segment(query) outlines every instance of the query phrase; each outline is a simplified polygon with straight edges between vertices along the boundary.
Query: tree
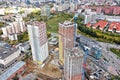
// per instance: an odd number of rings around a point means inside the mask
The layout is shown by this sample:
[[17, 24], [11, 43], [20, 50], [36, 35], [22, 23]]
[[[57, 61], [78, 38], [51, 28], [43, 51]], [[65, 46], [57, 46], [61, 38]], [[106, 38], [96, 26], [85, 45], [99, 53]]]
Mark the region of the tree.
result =
[[50, 32], [47, 32], [47, 36], [48, 38], [52, 35], [51, 34]]
[[21, 11], [19, 12], [20, 14], [25, 13], [25, 11]]
[[18, 36], [18, 42], [24, 42], [29, 40], [28, 34], [27, 31], [19, 35]]
[[4, 34], [3, 33], [1, 29], [0, 31], [0, 35]]
[[4, 23], [2, 22], [0, 22], [0, 27], [3, 27], [4, 25]]
[[118, 76], [114, 76], [110, 79], [113, 80], [120, 80], [120, 77]]

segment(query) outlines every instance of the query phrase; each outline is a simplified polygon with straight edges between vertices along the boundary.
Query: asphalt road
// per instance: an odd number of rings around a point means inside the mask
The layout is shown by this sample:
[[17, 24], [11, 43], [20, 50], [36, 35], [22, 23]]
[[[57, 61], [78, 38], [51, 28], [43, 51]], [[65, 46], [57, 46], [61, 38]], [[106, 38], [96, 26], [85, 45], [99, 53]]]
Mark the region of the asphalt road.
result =
[[120, 45], [107, 43], [102, 42], [98, 42], [102, 48], [103, 52], [102, 50], [102, 55], [107, 59], [109, 64], [115, 68], [116, 70], [120, 70], [120, 58], [118, 58], [118, 56], [114, 54], [114, 53], [109, 50], [109, 48], [115, 48], [120, 49]]

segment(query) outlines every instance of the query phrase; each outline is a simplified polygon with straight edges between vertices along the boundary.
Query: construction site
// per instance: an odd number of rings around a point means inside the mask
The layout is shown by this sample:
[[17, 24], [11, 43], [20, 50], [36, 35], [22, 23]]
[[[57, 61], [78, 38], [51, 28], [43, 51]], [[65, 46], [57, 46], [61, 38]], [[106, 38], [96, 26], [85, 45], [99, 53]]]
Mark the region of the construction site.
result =
[[[105, 77], [107, 73], [107, 77], [108, 76], [110, 72], [109, 73], [108, 67], [105, 60], [101, 58], [102, 56], [102, 51], [101, 47], [97, 42], [97, 41], [91, 39], [77, 34], [76, 29], [77, 25], [76, 24], [76, 19], [78, 15], [76, 13], [75, 16], [69, 21], [65, 21], [64, 23], [59, 23], [59, 43], [58, 54], [59, 54], [57, 58], [54, 57], [56, 56], [55, 49], [58, 47], [56, 46], [48, 46], [49, 48], [49, 56], [41, 63], [43, 64], [38, 64], [35, 62], [31, 60], [33, 59], [28, 59], [27, 63], [27, 67], [28, 67], [24, 74], [25, 75], [31, 73], [35, 73], [38, 77], [39, 78], [43, 80], [61, 80], [59, 79], [68, 80], [104, 80], [104, 76]], [[75, 20], [74, 21], [74, 23], [70, 21]], [[112, 75], [114, 75], [113, 73]]]
[[22, 74], [23, 77], [31, 73], [33, 73], [37, 75], [39, 77], [36, 79], [40, 80], [38, 79], [49, 80], [57, 80], [62, 78], [63, 71], [61, 71], [57, 65], [53, 64], [51, 64], [51, 62], [54, 58], [54, 55], [50, 54], [52, 55], [49, 55], [47, 59], [45, 60], [43, 64], [41, 64], [41, 65], [36, 63], [33, 61], [32, 60], [31, 58], [30, 58], [26, 60], [27, 68], [23, 75]]

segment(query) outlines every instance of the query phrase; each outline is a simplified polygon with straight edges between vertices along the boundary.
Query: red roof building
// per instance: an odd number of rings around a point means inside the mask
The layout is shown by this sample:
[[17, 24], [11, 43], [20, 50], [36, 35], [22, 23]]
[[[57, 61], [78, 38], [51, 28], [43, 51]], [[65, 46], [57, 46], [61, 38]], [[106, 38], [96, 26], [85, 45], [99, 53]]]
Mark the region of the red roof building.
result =
[[86, 27], [91, 27], [92, 25], [93, 24], [90, 23], [86, 24]]
[[101, 30], [102, 30], [107, 26], [108, 22], [104, 20], [101, 20], [99, 21], [93, 25], [93, 28], [97, 28]]
[[111, 22], [110, 27], [109, 25], [108, 31], [114, 31], [114, 30], [118, 33], [120, 33], [120, 22]]

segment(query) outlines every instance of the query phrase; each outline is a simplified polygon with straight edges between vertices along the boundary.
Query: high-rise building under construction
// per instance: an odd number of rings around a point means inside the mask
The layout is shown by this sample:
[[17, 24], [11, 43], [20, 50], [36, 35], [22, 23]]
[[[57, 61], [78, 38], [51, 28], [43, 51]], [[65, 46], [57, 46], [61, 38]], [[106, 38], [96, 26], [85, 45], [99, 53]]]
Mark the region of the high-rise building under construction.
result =
[[64, 58], [65, 56], [64, 62], [65, 60], [64, 65], [64, 74], [65, 80], [82, 80], [82, 73], [84, 58], [84, 53], [82, 49], [79, 49], [76, 47], [70, 49], [66, 49], [65, 55]]
[[63, 63], [64, 61], [64, 57], [65, 49], [68, 48], [73, 48], [75, 44], [75, 39], [76, 31], [76, 27], [75, 26], [77, 25], [69, 21], [66, 21], [62, 23], [59, 23], [59, 58]]

